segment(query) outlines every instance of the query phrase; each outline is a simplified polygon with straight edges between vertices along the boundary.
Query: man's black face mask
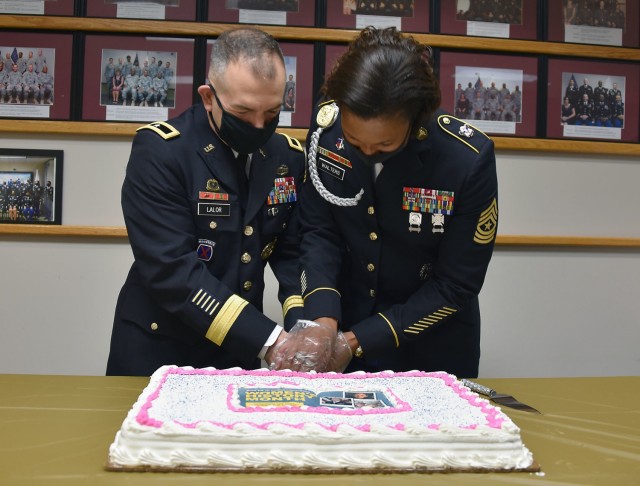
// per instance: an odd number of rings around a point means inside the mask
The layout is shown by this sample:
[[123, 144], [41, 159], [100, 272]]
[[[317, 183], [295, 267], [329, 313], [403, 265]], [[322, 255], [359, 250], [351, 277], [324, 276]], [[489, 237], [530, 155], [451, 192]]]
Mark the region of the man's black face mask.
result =
[[279, 122], [279, 113], [266, 125], [262, 128], [257, 128], [226, 111], [222, 105], [213, 86], [208, 84], [218, 105], [222, 112], [221, 125], [217, 125], [211, 112], [207, 112], [220, 137], [234, 150], [239, 153], [246, 154], [253, 153], [266, 143], [269, 138], [274, 134]]

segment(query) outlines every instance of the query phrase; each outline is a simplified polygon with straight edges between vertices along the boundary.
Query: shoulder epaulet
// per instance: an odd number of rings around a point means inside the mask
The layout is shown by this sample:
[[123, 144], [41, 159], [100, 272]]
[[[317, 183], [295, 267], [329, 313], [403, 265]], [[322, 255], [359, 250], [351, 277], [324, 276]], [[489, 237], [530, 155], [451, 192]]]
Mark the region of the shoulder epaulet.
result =
[[162, 121], [157, 121], [141, 127], [135, 131], [145, 130], [145, 129], [153, 131], [165, 140], [168, 140], [179, 136], [180, 132], [171, 125], [166, 122]]
[[480, 130], [464, 121], [450, 115], [440, 115], [437, 120], [438, 124], [441, 129], [473, 150], [478, 154], [482, 145], [490, 138]]
[[284, 133], [280, 133], [279, 131], [279, 134], [285, 137], [288, 143], [289, 147], [295, 150], [302, 152], [304, 152], [304, 149], [302, 145], [298, 139], [291, 137]]
[[319, 105], [316, 106], [321, 107], [325, 105], [329, 105], [335, 102], [332, 98], [331, 100], [326, 100], [319, 103], [317, 104]]

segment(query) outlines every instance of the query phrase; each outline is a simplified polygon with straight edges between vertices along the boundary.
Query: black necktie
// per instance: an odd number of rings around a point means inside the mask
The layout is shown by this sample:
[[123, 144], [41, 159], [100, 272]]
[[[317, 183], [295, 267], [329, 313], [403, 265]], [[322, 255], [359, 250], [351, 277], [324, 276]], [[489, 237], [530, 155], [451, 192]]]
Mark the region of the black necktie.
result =
[[248, 154], [242, 154], [238, 153], [234, 165], [240, 193], [239, 196], [243, 209], [245, 207], [248, 195], [248, 180], [246, 172], [246, 165], [248, 158]]

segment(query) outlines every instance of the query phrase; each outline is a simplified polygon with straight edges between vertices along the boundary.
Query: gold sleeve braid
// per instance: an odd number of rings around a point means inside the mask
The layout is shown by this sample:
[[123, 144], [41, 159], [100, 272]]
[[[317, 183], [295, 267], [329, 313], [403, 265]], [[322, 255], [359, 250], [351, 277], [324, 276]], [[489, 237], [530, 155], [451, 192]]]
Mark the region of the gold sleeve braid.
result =
[[225, 339], [227, 334], [238, 318], [238, 317], [247, 304], [249, 302], [236, 295], [232, 295], [224, 304], [214, 319], [206, 334], [206, 338], [218, 345], [221, 346]]
[[283, 304], [283, 316], [286, 316], [290, 309], [300, 307], [304, 307], [304, 302], [303, 298], [299, 295], [293, 295], [288, 297]]

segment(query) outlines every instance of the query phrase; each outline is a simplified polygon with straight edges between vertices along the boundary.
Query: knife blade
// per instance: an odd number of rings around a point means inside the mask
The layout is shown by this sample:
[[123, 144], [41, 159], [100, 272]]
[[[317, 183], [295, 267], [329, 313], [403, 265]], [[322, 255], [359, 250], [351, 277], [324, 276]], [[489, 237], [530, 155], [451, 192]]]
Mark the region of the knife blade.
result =
[[540, 414], [540, 412], [534, 408], [517, 400], [513, 396], [499, 393], [490, 388], [466, 379], [462, 379], [460, 382], [474, 392], [486, 396], [491, 400], [501, 405], [520, 410]]

